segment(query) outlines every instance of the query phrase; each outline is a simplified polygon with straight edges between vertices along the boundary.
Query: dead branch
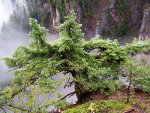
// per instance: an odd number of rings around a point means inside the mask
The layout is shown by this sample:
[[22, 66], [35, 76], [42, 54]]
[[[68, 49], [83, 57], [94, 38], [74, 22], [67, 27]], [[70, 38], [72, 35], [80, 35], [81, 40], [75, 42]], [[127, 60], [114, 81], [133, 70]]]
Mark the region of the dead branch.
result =
[[19, 67], [14, 68], [11, 70], [8, 71], [10, 72], [15, 71], [15, 70], [23, 68], [23, 66], [21, 66]]
[[128, 111], [122, 112], [125, 113], [129, 113], [135, 110], [134, 109], [133, 107], [132, 109], [131, 109]]
[[72, 92], [59, 99], [58, 101], [64, 100], [65, 98], [69, 96], [73, 96], [76, 92], [75, 90], [74, 92]]
[[18, 109], [22, 111], [32, 112], [31, 111], [31, 110], [21, 108], [10, 104], [7, 104], [9, 105], [5, 105], [7, 106]]
[[73, 85], [74, 81], [73, 81], [69, 83], [68, 87], [71, 87]]
[[68, 84], [70, 80], [70, 76], [67, 82], [64, 87], [65, 89]]
[[3, 107], [0, 108], [2, 109], [4, 113], [7, 113]]

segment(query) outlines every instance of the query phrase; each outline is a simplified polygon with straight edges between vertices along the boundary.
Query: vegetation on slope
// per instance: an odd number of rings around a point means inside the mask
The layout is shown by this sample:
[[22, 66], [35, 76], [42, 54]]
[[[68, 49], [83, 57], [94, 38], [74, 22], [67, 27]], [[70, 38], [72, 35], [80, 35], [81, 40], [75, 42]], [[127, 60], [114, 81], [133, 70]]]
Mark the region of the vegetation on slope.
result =
[[126, 91], [118, 91], [114, 93], [107, 99], [101, 100], [89, 101], [83, 104], [79, 105], [74, 105], [73, 107], [69, 106], [67, 106], [66, 110], [62, 110], [63, 112], [64, 113], [131, 113], [149, 113], [150, 111], [150, 96], [149, 94], [139, 93], [135, 93], [134, 91], [130, 92], [132, 93], [131, 96], [132, 99], [131, 100], [127, 105], [126, 101]]

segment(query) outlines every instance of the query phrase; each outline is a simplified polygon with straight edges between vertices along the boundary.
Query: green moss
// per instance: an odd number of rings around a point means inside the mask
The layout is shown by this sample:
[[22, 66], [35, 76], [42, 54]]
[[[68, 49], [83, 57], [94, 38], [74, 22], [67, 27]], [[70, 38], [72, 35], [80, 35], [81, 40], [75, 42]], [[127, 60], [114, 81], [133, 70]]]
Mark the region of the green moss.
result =
[[116, 10], [117, 8], [117, 13], [120, 14], [120, 13], [125, 11], [127, 7], [126, 1], [124, 0], [117, 0], [117, 6]]
[[101, 113], [99, 112], [103, 113], [107, 112], [108, 113], [117, 113], [115, 112], [120, 111], [120, 113], [124, 111], [124, 110], [127, 106], [128, 105], [124, 102], [126, 101], [118, 100], [101, 100], [99, 101], [91, 101], [84, 104], [83, 104], [71, 109], [67, 109], [64, 113]]
[[150, 102], [150, 99], [146, 99], [148, 100], [145, 100], [145, 102]]
[[147, 108], [145, 104], [140, 103], [139, 106], [140, 107], [144, 109], [146, 109]]
[[47, 15], [46, 14], [42, 16], [41, 17], [41, 25], [43, 25], [43, 27], [46, 19], [47, 19]]
[[89, 0], [78, 0], [78, 4], [79, 4], [83, 12], [87, 12], [90, 4]]
[[117, 36], [121, 38], [125, 36], [127, 32], [127, 28], [126, 27], [124, 18], [123, 17], [118, 25], [117, 23], [117, 27], [113, 26], [111, 28], [107, 29], [103, 29], [102, 34], [104, 37], [105, 38], [109, 38], [107, 37], [112, 38], [116, 36]]
[[93, 0], [94, 5], [97, 5], [98, 1], [97, 0]]
[[107, 100], [91, 101], [87, 102], [81, 105], [78, 105], [77, 107], [65, 110], [64, 113], [119, 113], [117, 112], [122, 113], [125, 111], [128, 111], [134, 107], [132, 106], [137, 106], [142, 108], [145, 109], [146, 109], [146, 113], [149, 113], [150, 109], [144, 104], [140, 102], [137, 100], [132, 100], [132, 98], [128, 104], [126, 104], [126, 99], [116, 99], [114, 100]]
[[119, 37], [124, 37], [125, 36], [127, 31], [125, 23], [125, 21], [122, 17], [120, 24], [118, 26], [118, 31], [117, 29], [118, 32], [117, 33]]
[[102, 35], [106, 38], [110, 37], [110, 38], [115, 36], [116, 32], [115, 34], [115, 27], [113, 26], [109, 29], [104, 29], [102, 33]]
[[147, 108], [146, 113], [150, 113], [150, 109], [148, 109]]

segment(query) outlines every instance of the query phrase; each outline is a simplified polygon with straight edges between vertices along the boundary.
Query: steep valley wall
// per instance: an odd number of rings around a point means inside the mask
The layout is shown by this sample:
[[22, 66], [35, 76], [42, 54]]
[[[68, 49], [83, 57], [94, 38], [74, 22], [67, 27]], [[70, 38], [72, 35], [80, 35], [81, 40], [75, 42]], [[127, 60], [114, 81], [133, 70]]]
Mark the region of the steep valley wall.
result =
[[116, 38], [118, 39], [124, 37], [140, 37], [144, 35], [144, 37], [149, 36], [149, 21], [150, 19], [143, 15], [150, 14], [146, 12], [148, 12], [150, 8], [150, 0], [26, 0], [27, 2], [28, 9], [29, 13], [29, 17], [35, 18], [43, 25], [49, 29], [49, 32], [57, 33], [55, 27], [63, 22], [64, 22], [65, 18], [64, 17], [68, 15], [70, 11], [70, 10], [74, 9], [77, 13], [77, 22], [82, 24], [82, 30], [85, 34], [85, 39], [88, 40], [98, 34], [103, 38]]

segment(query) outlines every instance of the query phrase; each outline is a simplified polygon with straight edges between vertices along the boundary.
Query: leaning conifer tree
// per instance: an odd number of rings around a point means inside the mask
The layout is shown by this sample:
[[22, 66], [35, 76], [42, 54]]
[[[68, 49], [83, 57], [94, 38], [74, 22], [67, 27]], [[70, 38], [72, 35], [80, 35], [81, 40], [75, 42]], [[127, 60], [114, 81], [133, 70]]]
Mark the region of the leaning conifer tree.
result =
[[[10, 104], [10, 99], [21, 93], [31, 86], [33, 85], [42, 89], [46, 89], [47, 93], [53, 93], [62, 80], [58, 81], [52, 79], [53, 76], [59, 73], [63, 73], [65, 75], [69, 73], [73, 81], [68, 82], [65, 86], [74, 84], [75, 88], [75, 92], [77, 96], [78, 101], [82, 102], [88, 100], [85, 95], [92, 91], [102, 90], [109, 89], [109, 91], [113, 91], [117, 85], [116, 81], [118, 78], [118, 68], [122, 63], [126, 61], [126, 58], [130, 52], [130, 54], [134, 54], [142, 52], [146, 52], [150, 51], [150, 41], [136, 42], [129, 44], [125, 46], [119, 46], [118, 41], [105, 40], [99, 39], [98, 36], [86, 42], [81, 38], [85, 35], [81, 31], [81, 24], [79, 24], [75, 21], [76, 15], [74, 11], [72, 11], [70, 16], [66, 17], [66, 21], [64, 23], [57, 27], [60, 31], [59, 38], [55, 41], [51, 43], [46, 41], [47, 30], [39, 25], [35, 19], [30, 19], [30, 25], [32, 29], [29, 35], [32, 39], [28, 47], [23, 46], [19, 46], [17, 50], [13, 54], [12, 58], [4, 58], [5, 62], [9, 67], [17, 69], [13, 71], [14, 77], [10, 84], [11, 87], [1, 92], [0, 93], [0, 106], [2, 107]], [[30, 110], [31, 112], [32, 106]]]

